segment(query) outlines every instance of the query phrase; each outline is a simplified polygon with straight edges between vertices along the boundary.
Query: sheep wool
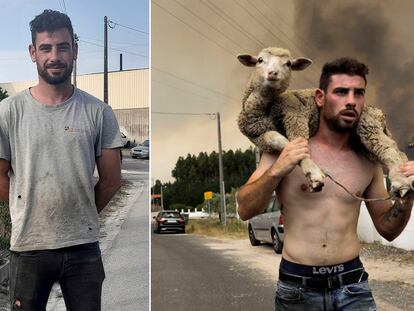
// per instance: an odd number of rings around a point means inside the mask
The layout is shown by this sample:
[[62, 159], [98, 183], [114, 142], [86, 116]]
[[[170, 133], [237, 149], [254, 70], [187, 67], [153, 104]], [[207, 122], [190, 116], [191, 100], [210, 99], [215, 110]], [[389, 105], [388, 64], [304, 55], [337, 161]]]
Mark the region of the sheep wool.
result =
[[[291, 71], [304, 69], [311, 64], [311, 60], [304, 58], [293, 58], [288, 50], [275, 47], [264, 48], [257, 56], [245, 54], [237, 57], [243, 65], [255, 68], [251, 76], [243, 96], [242, 103], [243, 108], [238, 117], [238, 124], [240, 131], [262, 151], [267, 152], [282, 150], [287, 142], [299, 137], [307, 139], [315, 134], [318, 128], [319, 114], [314, 95], [316, 89], [287, 90], [290, 82]], [[363, 110], [355, 134], [365, 148], [370, 159], [379, 160], [387, 170], [391, 183], [391, 194], [402, 197], [410, 190], [414, 188], [414, 177], [407, 178], [399, 172], [399, 166], [408, 160], [406, 155], [398, 149], [397, 145], [386, 126], [385, 117], [380, 109], [367, 105]], [[324, 172], [310, 159], [303, 159], [300, 165], [307, 179], [310, 191], [320, 191], [323, 186]]]

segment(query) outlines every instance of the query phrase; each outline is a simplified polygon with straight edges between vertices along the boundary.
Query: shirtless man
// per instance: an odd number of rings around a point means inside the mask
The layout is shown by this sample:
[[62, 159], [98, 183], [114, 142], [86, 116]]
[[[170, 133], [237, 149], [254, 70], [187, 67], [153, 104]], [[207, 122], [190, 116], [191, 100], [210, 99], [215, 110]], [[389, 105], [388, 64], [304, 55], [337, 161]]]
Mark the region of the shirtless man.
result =
[[[323, 68], [319, 87], [315, 94], [317, 104], [320, 109], [320, 122], [318, 132], [308, 141], [302, 138], [295, 139], [287, 145], [277, 158], [276, 154], [264, 153], [258, 167], [238, 194], [239, 214], [242, 219], [246, 220], [262, 212], [271, 198], [272, 192], [276, 189], [278, 199], [283, 208], [285, 219], [284, 247], [280, 267], [275, 302], [276, 310], [377, 310], [367, 282], [368, 276], [359, 260], [360, 244], [357, 234], [357, 224], [360, 208], [360, 202], [352, 197], [330, 180], [325, 179], [325, 185], [321, 192], [311, 194], [307, 189], [306, 179], [297, 164], [303, 159], [312, 155], [313, 160], [324, 170], [328, 172], [355, 194], [362, 195], [367, 198], [387, 197], [381, 165], [371, 162], [355, 147], [351, 133], [357, 124], [365, 100], [366, 76], [368, 69], [364, 64], [349, 58], [342, 58], [326, 64]], [[410, 217], [414, 197], [413, 192], [409, 192], [404, 200], [367, 202], [366, 205], [376, 229], [385, 238], [390, 241], [394, 239], [402, 232]], [[405, 176], [414, 175], [414, 162], [410, 161], [400, 167]]]

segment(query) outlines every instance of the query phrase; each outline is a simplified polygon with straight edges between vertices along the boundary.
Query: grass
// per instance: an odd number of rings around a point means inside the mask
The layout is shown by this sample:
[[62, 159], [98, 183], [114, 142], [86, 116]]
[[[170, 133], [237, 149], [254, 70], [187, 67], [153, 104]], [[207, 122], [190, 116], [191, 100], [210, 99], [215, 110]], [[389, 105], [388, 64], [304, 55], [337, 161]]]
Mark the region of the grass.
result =
[[248, 237], [247, 228], [247, 224], [241, 221], [238, 221], [234, 219], [227, 219], [227, 223], [226, 226], [222, 225], [218, 219], [213, 218], [209, 219], [208, 218], [204, 219], [190, 219], [186, 227], [186, 232], [201, 235], [213, 237], [225, 238], [232, 239], [243, 239]]

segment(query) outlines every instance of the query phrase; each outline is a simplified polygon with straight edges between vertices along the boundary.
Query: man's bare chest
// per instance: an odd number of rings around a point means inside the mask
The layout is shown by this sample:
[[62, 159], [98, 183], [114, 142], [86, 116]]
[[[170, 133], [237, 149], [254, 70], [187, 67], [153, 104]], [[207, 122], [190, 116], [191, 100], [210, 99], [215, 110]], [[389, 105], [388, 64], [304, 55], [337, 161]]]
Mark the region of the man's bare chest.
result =
[[312, 156], [314, 160], [328, 176], [325, 180], [325, 193], [327, 192], [334, 195], [340, 195], [338, 196], [346, 195], [346, 191], [339, 185], [341, 185], [355, 195], [362, 196], [364, 192], [371, 182], [374, 172], [375, 165], [363, 157], [358, 155], [353, 152], [339, 153], [322, 153], [312, 149]]

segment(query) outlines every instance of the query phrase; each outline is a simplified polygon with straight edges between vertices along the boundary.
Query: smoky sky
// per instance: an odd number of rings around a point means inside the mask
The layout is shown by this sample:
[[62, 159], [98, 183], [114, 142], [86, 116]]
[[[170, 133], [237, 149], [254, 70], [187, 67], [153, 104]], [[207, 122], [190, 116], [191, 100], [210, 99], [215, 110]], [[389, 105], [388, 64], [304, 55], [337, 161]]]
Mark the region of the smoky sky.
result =
[[368, 103], [382, 109], [386, 115], [387, 124], [399, 146], [408, 155], [410, 159], [414, 159], [414, 150], [406, 147], [414, 139], [414, 59], [403, 60], [400, 54], [402, 42], [398, 42], [398, 34], [393, 32], [391, 25], [392, 20], [387, 19], [384, 13], [384, 7], [373, 1], [352, 0], [342, 1], [295, 0], [295, 31], [298, 38], [306, 38], [307, 45], [312, 47], [311, 58], [319, 60], [322, 64], [333, 59], [346, 56], [353, 57], [365, 63], [369, 68], [368, 85], [375, 93], [376, 102]]

